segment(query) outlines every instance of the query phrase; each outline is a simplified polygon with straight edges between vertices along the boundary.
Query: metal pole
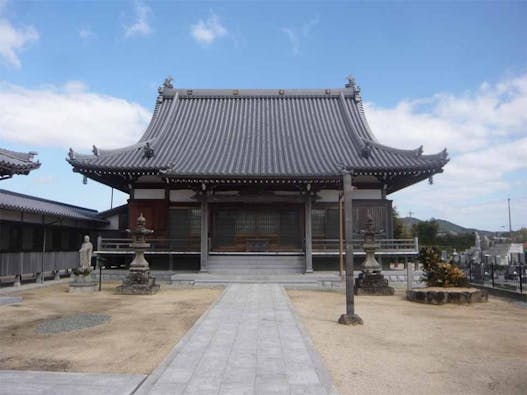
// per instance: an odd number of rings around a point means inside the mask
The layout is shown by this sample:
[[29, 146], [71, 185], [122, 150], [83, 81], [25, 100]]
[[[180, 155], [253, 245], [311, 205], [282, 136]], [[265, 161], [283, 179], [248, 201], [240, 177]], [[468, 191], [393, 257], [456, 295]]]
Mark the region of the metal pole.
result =
[[510, 196], [508, 199], [508, 212], [509, 226], [509, 230], [510, 242], [513, 243], [512, 233], [511, 218], [510, 201]]
[[[46, 227], [45, 223], [43, 223], [43, 245], [42, 250], [41, 269], [41, 275], [40, 280], [42, 284], [44, 281], [44, 258], [46, 250]], [[43, 221], [44, 222], [44, 218]]]
[[338, 321], [340, 324], [351, 325], [363, 324], [362, 320], [354, 311], [354, 277], [353, 246], [353, 222], [352, 199], [352, 176], [350, 172], [343, 172], [344, 203], [345, 225], [345, 229], [346, 261], [346, 313], [341, 315]]
[[492, 286], [494, 289], [495, 284], [494, 283], [494, 262], [491, 262], [491, 272]]
[[523, 269], [522, 266], [522, 262], [523, 261], [519, 260], [519, 269], [520, 277], [519, 275], [520, 283], [520, 293], [523, 293], [522, 280]]

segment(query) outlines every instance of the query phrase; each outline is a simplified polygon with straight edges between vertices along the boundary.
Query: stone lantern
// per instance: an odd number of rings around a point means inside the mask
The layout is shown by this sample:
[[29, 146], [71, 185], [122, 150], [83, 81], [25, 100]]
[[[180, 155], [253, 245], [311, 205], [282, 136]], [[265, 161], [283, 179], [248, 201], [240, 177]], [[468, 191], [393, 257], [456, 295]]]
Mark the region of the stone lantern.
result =
[[141, 213], [137, 220], [136, 231], [126, 230], [133, 236], [133, 242], [129, 245], [136, 255], [130, 265], [128, 276], [123, 281], [122, 285], [117, 288], [117, 292], [121, 294], [127, 294], [131, 295], [138, 294], [154, 294], [159, 290], [160, 286], [155, 284], [155, 278], [150, 275], [149, 264], [144, 256], [145, 251], [150, 248], [150, 244], [146, 242], [145, 236], [153, 234], [153, 230], [146, 229], [146, 221]]
[[368, 219], [366, 229], [361, 231], [360, 233], [364, 234], [363, 248], [366, 254], [366, 258], [361, 268], [362, 274], [361, 272], [356, 280], [355, 291], [355, 295], [394, 295], [394, 289], [388, 285], [388, 280], [384, 278], [381, 272], [381, 266], [375, 257], [375, 252], [379, 246], [375, 240], [375, 235], [383, 231], [376, 231], [372, 217], [368, 215]]

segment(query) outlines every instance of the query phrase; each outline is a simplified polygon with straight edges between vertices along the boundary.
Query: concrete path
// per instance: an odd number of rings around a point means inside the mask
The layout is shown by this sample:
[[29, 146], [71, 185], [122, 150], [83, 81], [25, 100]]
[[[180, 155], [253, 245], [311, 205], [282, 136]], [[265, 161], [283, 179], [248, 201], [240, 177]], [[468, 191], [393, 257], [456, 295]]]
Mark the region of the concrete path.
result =
[[23, 371], [5, 370], [0, 372], [0, 395], [39, 395], [43, 394], [64, 395], [117, 395], [132, 394], [135, 389], [139, 386], [146, 376], [142, 375], [110, 374], [72, 373], [50, 372], [41, 372]]
[[329, 377], [313, 348], [307, 335], [292, 310], [289, 299], [282, 286], [275, 284], [232, 284], [208, 313], [202, 317], [189, 333], [182, 339], [167, 358], [143, 383], [136, 394], [279, 394], [336, 394]]

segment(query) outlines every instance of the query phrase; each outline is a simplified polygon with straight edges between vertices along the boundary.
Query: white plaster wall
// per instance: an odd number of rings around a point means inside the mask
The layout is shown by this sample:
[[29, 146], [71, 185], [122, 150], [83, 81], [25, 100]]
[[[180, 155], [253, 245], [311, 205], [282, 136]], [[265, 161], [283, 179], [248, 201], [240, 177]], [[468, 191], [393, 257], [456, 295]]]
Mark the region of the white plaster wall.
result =
[[318, 192], [318, 196], [320, 199], [316, 201], [319, 202], [334, 202], [332, 203], [338, 202], [338, 198], [341, 191], [337, 190], [322, 190]]
[[360, 189], [358, 190], [354, 190], [353, 193], [353, 199], [382, 199], [382, 191], [379, 189]]
[[196, 202], [196, 200], [191, 198], [196, 194], [193, 190], [171, 190], [169, 193], [169, 200], [172, 202]]
[[135, 189], [134, 192], [134, 199], [164, 199], [165, 197], [165, 190], [163, 189]]

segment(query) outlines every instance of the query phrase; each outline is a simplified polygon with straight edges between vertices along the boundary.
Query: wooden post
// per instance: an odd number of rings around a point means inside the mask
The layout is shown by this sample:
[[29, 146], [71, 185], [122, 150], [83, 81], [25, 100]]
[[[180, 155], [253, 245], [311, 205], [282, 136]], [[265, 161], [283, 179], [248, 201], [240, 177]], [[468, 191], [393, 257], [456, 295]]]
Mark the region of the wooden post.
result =
[[413, 288], [413, 283], [414, 279], [413, 272], [413, 263], [409, 262], [407, 256], [405, 256], [405, 264], [407, 273], [407, 289], [409, 290]]
[[305, 227], [305, 273], [313, 273], [312, 260], [312, 204], [311, 197], [308, 190], [305, 202], [305, 217], [304, 221]]
[[346, 313], [341, 315], [338, 321], [340, 324], [351, 325], [363, 324], [362, 318], [355, 314], [354, 307], [354, 273], [353, 250], [353, 238], [352, 193], [352, 176], [350, 172], [346, 171], [343, 175], [344, 203], [345, 224], [346, 248]]
[[344, 194], [340, 193], [338, 202], [339, 206], [339, 273], [341, 280], [343, 277], [343, 239], [344, 235], [343, 222], [343, 198]]
[[202, 197], [201, 206], [201, 251], [200, 268], [200, 272], [207, 272], [208, 270], [207, 265], [208, 267], [208, 248], [209, 250], [208, 241], [208, 207], [207, 196], [205, 192]]

